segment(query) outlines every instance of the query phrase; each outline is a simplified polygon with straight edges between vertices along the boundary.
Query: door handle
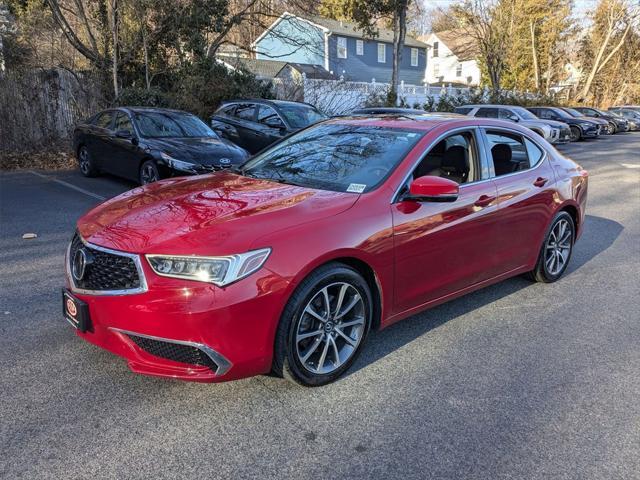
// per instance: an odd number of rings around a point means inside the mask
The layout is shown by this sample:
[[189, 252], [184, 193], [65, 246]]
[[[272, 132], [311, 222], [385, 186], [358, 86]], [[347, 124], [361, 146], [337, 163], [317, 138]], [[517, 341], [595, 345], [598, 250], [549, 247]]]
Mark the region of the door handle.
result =
[[497, 199], [496, 198], [495, 196], [483, 195], [482, 195], [474, 202], [474, 206], [480, 207], [484, 207], [488, 206]]
[[533, 183], [534, 186], [538, 187], [542, 187], [548, 182], [548, 178], [538, 177]]

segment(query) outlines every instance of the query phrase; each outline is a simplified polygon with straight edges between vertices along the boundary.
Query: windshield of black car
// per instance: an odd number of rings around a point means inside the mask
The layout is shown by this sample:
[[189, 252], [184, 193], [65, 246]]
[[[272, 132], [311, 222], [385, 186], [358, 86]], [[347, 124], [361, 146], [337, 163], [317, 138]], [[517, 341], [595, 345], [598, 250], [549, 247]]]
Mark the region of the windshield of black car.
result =
[[525, 120], [539, 120], [539, 118], [529, 111], [522, 107], [512, 107], [512, 111], [516, 113], [519, 117]]
[[279, 110], [293, 128], [303, 128], [320, 121], [329, 118], [312, 107], [307, 105], [279, 105]]
[[321, 124], [302, 131], [288, 138], [253, 158], [243, 166], [241, 173], [249, 177], [264, 178], [289, 184], [334, 191], [359, 193], [368, 192], [380, 184], [398, 165], [424, 134], [424, 132], [407, 129], [355, 125], [351, 124]]
[[207, 125], [194, 115], [174, 113], [150, 112], [139, 112], [134, 115], [139, 131], [143, 137], [150, 138], [189, 137], [189, 138], [206, 137], [216, 137], [216, 135]]
[[586, 116], [585, 115], [585, 114], [581, 112], [574, 109], [568, 108], [567, 107], [565, 111], [566, 111], [571, 115], [577, 118]]

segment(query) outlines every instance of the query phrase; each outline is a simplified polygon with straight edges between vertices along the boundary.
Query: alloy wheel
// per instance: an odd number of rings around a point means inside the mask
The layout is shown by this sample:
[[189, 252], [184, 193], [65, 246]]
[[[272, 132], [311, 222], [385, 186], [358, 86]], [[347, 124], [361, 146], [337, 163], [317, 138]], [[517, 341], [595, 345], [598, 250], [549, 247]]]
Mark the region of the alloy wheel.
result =
[[570, 141], [574, 142], [580, 139], [580, 130], [576, 127], [571, 127], [570, 130]]
[[298, 318], [295, 333], [296, 354], [299, 362], [305, 369], [314, 374], [330, 374], [339, 368], [353, 356], [364, 335], [367, 315], [365, 303], [357, 288], [348, 282], [337, 282], [323, 287], [315, 292]]
[[573, 242], [573, 234], [572, 227], [566, 219], [560, 219], [554, 226], [548, 237], [545, 247], [545, 253], [544, 257], [545, 267], [548, 273], [553, 276], [559, 275], [563, 271], [569, 259]]
[[141, 183], [144, 185], [158, 181], [158, 174], [156, 170], [152, 164], [148, 163], [143, 166], [141, 172]]
[[609, 123], [607, 127], [607, 134], [612, 135], [615, 133], [615, 126], [613, 124]]
[[90, 171], [90, 166], [89, 153], [86, 147], [82, 147], [80, 150], [79, 155], [79, 166], [81, 171], [84, 175], [88, 175]]

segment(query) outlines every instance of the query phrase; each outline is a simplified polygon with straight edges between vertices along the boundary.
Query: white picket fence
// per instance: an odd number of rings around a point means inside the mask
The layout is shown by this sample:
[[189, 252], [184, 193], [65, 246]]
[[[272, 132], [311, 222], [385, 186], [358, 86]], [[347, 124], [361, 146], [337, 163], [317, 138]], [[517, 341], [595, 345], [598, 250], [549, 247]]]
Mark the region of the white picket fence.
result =
[[[367, 105], [378, 103], [386, 97], [391, 84], [376, 82], [374, 78], [369, 82], [359, 82], [347, 81], [342, 78], [338, 80], [330, 80], [310, 79], [303, 75], [302, 80], [298, 82], [282, 79], [274, 79], [274, 85], [277, 97], [281, 99], [309, 102], [327, 114], [332, 115], [344, 114]], [[468, 88], [460, 88], [423, 85], [410, 85], [403, 82], [398, 86], [398, 98], [401, 103], [409, 106], [424, 105], [430, 98], [436, 101], [443, 95], [456, 95], [468, 91]]]

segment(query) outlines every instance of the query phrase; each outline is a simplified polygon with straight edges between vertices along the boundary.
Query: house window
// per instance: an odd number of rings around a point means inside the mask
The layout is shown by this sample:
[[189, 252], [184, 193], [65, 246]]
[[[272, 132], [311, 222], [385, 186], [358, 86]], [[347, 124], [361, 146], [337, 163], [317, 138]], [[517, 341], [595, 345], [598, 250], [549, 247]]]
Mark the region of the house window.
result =
[[435, 77], [439, 77], [440, 73], [439, 68], [439, 64], [435, 63], [433, 67], [433, 76]]
[[456, 77], [461, 77], [462, 75], [462, 64], [458, 63], [456, 67]]
[[364, 54], [364, 44], [363, 40], [356, 40], [356, 54], [360, 56]]
[[433, 57], [438, 57], [439, 55], [439, 42], [437, 41], [436, 40], [433, 44]]
[[419, 52], [417, 48], [411, 48], [411, 66], [418, 66], [418, 64]]
[[347, 57], [347, 41], [346, 37], [337, 37], [337, 57], [339, 58], [346, 59]]
[[378, 61], [380, 63], [385, 63], [386, 61], [386, 47], [384, 43], [378, 43], [377, 49]]

